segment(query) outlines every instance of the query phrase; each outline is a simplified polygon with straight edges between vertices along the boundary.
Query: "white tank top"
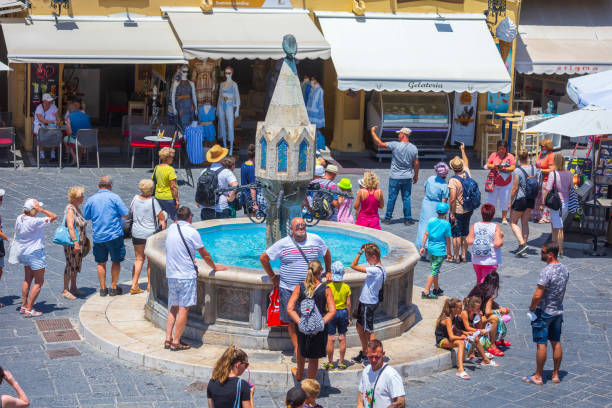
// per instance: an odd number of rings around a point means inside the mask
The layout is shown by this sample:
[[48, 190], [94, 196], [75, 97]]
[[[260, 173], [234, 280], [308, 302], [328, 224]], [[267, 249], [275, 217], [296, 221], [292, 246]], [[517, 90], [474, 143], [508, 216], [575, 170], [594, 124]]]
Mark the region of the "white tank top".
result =
[[494, 240], [496, 225], [492, 223], [475, 222], [474, 227], [474, 242], [472, 246], [472, 258], [473, 264], [482, 265], [501, 265], [501, 249], [494, 246]]

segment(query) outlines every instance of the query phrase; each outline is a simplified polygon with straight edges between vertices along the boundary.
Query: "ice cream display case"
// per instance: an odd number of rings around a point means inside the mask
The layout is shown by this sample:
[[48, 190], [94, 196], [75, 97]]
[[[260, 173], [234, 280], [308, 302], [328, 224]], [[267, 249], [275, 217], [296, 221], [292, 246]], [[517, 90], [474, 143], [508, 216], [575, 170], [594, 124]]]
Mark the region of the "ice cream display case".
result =
[[[371, 96], [367, 109], [367, 125], [369, 130], [372, 126], [378, 126], [378, 136], [385, 142], [397, 140], [396, 131], [406, 126], [412, 130], [410, 141], [417, 146], [420, 158], [444, 158], [444, 146], [451, 130], [451, 114], [449, 97], [446, 93], [397, 92], [375, 92]], [[373, 144], [372, 149], [375, 156], [380, 159], [392, 156], [389, 149], [380, 148]]]

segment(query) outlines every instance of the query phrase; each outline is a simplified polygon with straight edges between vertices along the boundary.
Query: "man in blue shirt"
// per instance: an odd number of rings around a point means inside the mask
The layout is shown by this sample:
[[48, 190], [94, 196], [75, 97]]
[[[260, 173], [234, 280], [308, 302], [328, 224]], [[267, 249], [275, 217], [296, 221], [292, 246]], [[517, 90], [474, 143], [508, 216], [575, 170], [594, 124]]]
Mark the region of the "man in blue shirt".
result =
[[[100, 283], [100, 296], [114, 296], [119, 295], [123, 292], [117, 286], [120, 270], [120, 264], [125, 258], [125, 248], [123, 238], [122, 218], [126, 217], [129, 212], [119, 196], [112, 192], [112, 180], [110, 176], [102, 176], [98, 182], [99, 191], [87, 200], [84, 210], [84, 219], [92, 220], [93, 252], [97, 267], [97, 272]], [[106, 287], [106, 263], [110, 254], [112, 264], [111, 272], [112, 278], [110, 292]]]
[[[438, 285], [438, 277], [441, 266], [445, 258], [450, 259], [451, 235], [451, 225], [446, 219], [450, 207], [448, 203], [444, 202], [439, 202], [436, 207], [437, 217], [433, 217], [428, 222], [419, 255], [424, 256], [426, 247], [430, 257], [431, 268], [431, 272], [421, 296], [425, 299], [435, 299], [444, 292]], [[432, 283], [434, 287], [433, 293], [429, 293]]]
[[[71, 113], [66, 116], [66, 128], [67, 136], [64, 137], [64, 141], [68, 148], [73, 160], [72, 163], [76, 163], [76, 148], [75, 150], [77, 132], [81, 129], [91, 129], [92, 127], [89, 115], [80, 109], [80, 100], [75, 100], [73, 103], [73, 109]], [[83, 149], [79, 149], [81, 154]]]

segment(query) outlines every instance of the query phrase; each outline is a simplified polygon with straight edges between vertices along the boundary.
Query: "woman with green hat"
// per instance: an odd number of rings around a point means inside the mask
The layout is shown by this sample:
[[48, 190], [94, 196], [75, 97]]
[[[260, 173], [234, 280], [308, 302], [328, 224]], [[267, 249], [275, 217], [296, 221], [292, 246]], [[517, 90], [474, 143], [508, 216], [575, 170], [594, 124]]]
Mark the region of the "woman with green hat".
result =
[[[355, 223], [354, 218], [352, 213], [353, 203], [353, 199], [344, 197], [342, 196], [338, 196], [339, 205], [337, 219], [338, 222], [354, 224]], [[347, 178], [342, 178], [338, 184], [338, 187], [342, 193], [352, 194], [352, 186], [351, 181]]]

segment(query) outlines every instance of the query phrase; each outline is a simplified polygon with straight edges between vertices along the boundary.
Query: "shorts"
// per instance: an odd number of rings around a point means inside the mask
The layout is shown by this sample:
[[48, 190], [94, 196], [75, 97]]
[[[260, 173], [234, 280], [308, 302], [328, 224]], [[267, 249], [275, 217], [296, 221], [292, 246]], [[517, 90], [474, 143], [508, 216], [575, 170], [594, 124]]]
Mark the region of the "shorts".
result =
[[535, 199], [529, 199], [525, 197], [520, 197], [522, 198], [515, 199], [515, 200], [512, 205], [512, 210], [522, 212], [528, 209], [532, 209], [533, 210], [535, 206]]
[[190, 307], [197, 303], [197, 279], [178, 279], [168, 278], [168, 306]]
[[431, 275], [432, 277], [436, 277], [439, 275], [441, 266], [446, 257], [447, 256], [440, 256], [430, 255]]
[[498, 265], [485, 265], [473, 264], [473, 267], [475, 271], [477, 282], [478, 283], [483, 283], [486, 276], [490, 274], [492, 272], [497, 270], [498, 269]]
[[336, 310], [336, 314], [328, 324], [327, 326], [329, 335], [334, 335], [337, 333], [341, 335], [347, 334], [348, 326], [348, 309], [339, 309], [341, 310]]
[[123, 236], [119, 237], [109, 241], [98, 243], [94, 242], [92, 250], [94, 257], [96, 263], [106, 263], [110, 254], [111, 261], [115, 263], [121, 263], [125, 258], [126, 250], [125, 248]]
[[360, 302], [359, 304], [357, 316], [357, 323], [363, 326], [365, 331], [373, 333], [374, 329], [374, 317], [375, 311], [378, 305], [379, 304], [365, 304]]
[[133, 245], [145, 245], [147, 239], [145, 238], [138, 238], [132, 237], [132, 241]]
[[559, 342], [561, 335], [563, 319], [563, 315], [552, 316], [540, 311], [536, 310], [537, 319], [531, 322], [532, 329], [533, 343], [542, 344], [546, 345], [548, 341]]
[[466, 237], [469, 233], [470, 225], [470, 221], [473, 211], [471, 211], [461, 214], [455, 214], [455, 222], [451, 222], [451, 233], [453, 237]]
[[176, 221], [177, 215], [176, 201], [174, 199], [168, 200], [163, 200], [157, 199], [158, 202], [163, 211], [167, 213], [169, 218]]
[[287, 323], [292, 323], [292, 320], [288, 314], [287, 310], [287, 306], [290, 299], [293, 291], [279, 287], [279, 317], [282, 322]]
[[28, 254], [19, 255], [18, 260], [20, 263], [31, 268], [33, 270], [38, 270], [46, 268], [47, 265], [46, 260], [46, 256], [44, 248], [40, 248]]
[[550, 209], [550, 216], [552, 228], [558, 229], [562, 229], [563, 227], [563, 221], [568, 212], [568, 207], [566, 203], [562, 201], [562, 207], [558, 210], [554, 210]]
[[0, 268], [3, 268], [5, 265], [4, 257], [0, 257]]

